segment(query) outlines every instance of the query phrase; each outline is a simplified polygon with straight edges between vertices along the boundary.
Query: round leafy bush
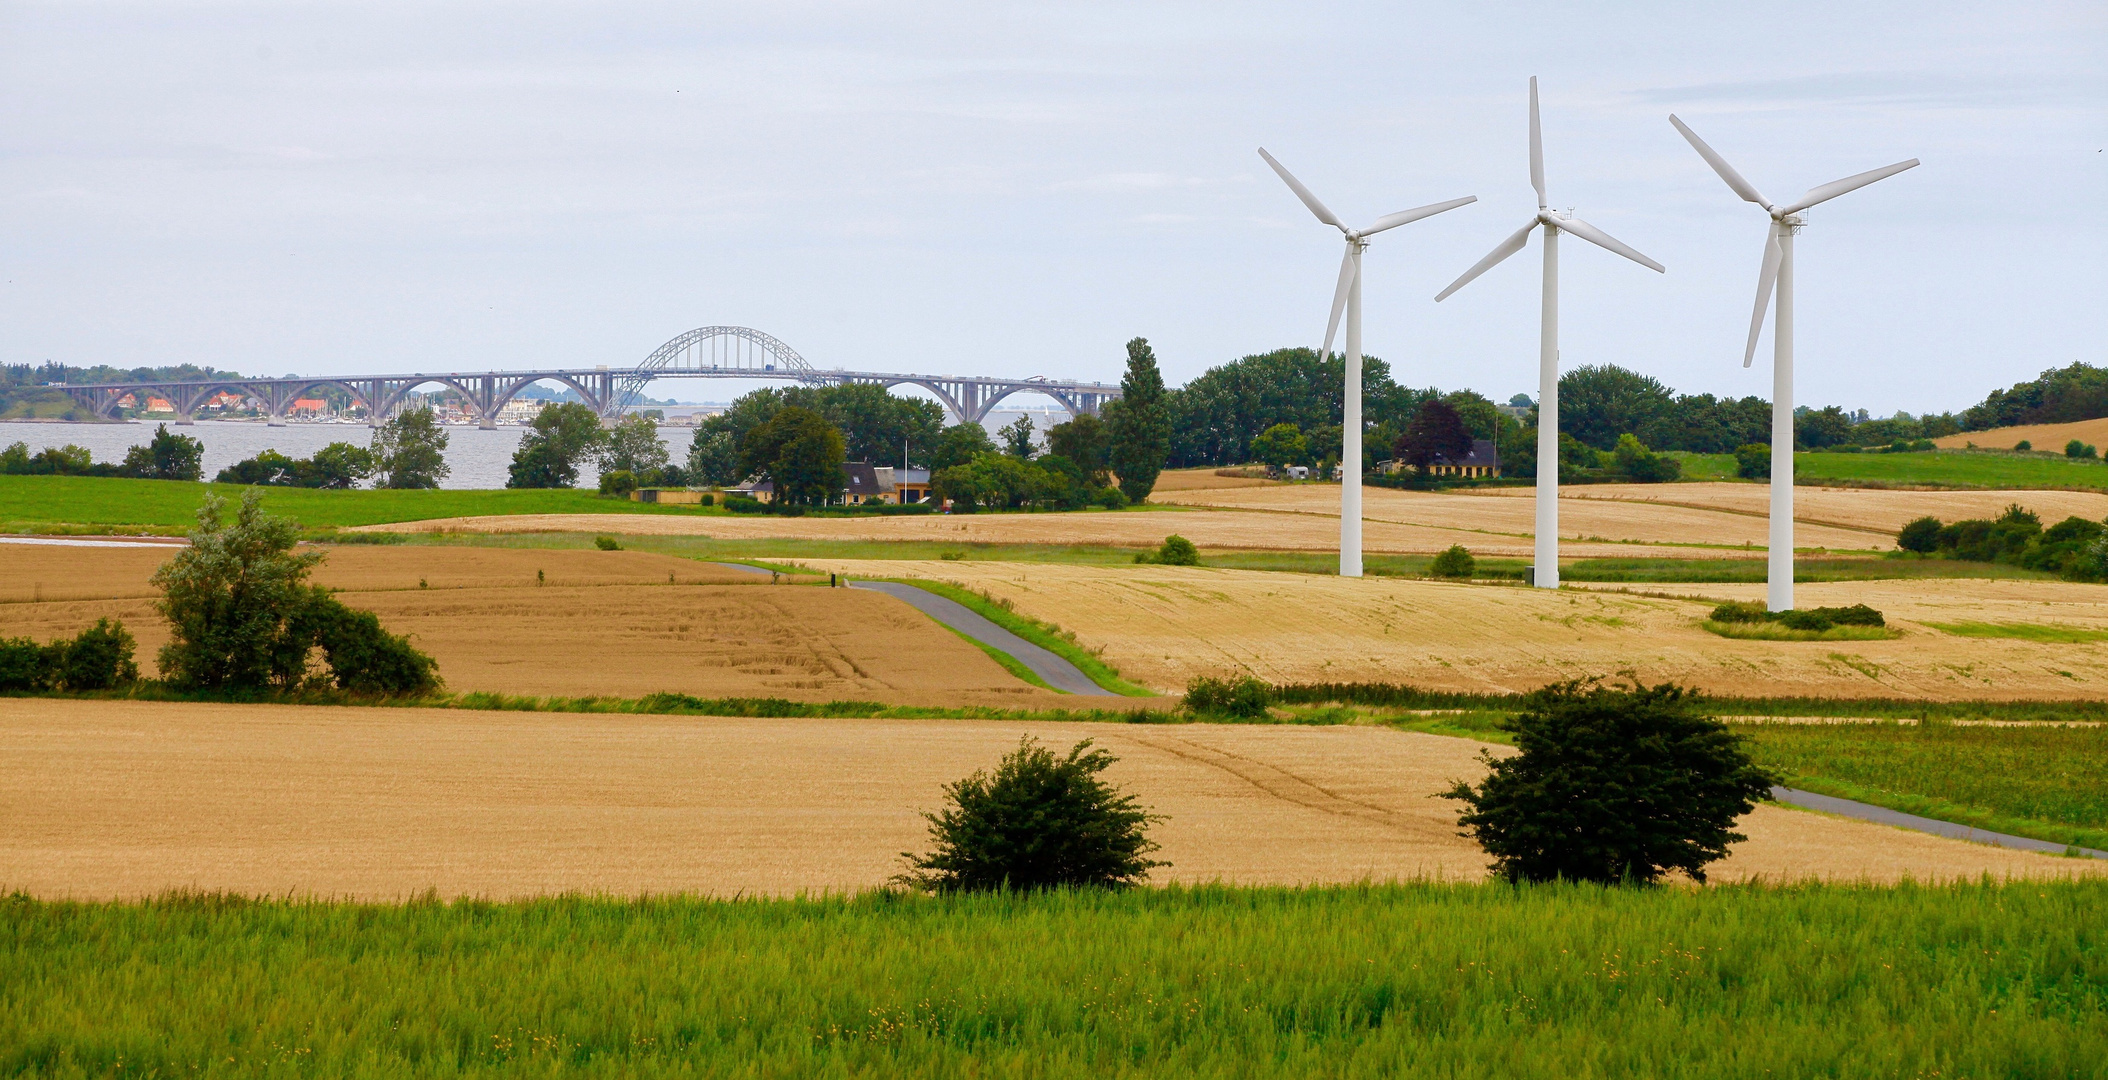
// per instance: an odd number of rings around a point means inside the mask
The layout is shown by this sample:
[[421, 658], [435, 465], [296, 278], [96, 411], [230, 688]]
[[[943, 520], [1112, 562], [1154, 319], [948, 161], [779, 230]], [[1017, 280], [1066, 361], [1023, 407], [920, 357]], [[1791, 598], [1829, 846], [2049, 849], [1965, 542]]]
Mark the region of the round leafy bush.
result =
[[941, 812], [928, 813], [934, 851], [926, 856], [902, 853], [911, 868], [895, 882], [931, 892], [1035, 890], [1063, 887], [1123, 887], [1139, 883], [1152, 868], [1169, 864], [1147, 858], [1159, 846], [1145, 836], [1148, 825], [1159, 819], [1098, 776], [1117, 760], [1105, 750], [1091, 750], [1090, 739], [1076, 744], [1065, 757], [1057, 757], [1028, 736], [999, 763], [992, 776], [983, 770], [944, 788], [950, 805]]
[[600, 494], [626, 498], [639, 485], [635, 472], [625, 469], [615, 469], [600, 474], [598, 489]]
[[1929, 554], [1938, 549], [1942, 523], [1937, 517], [1925, 516], [1907, 523], [1898, 533], [1898, 546], [1901, 550]]
[[1429, 569], [1431, 576], [1443, 578], [1470, 578], [1476, 573], [1475, 558], [1461, 545], [1454, 545], [1441, 552], [1432, 560]]
[[1734, 452], [1737, 463], [1737, 476], [1746, 479], [1769, 479], [1770, 472], [1771, 447], [1767, 444], [1750, 443], [1739, 446]]
[[1249, 719], [1265, 715], [1274, 697], [1272, 688], [1258, 679], [1248, 676], [1232, 679], [1219, 679], [1202, 676], [1191, 680], [1182, 703], [1186, 710], [1197, 715]]
[[111, 689], [138, 681], [139, 673], [134, 657], [135, 639], [120, 623], [103, 618], [92, 627], [83, 630], [71, 642], [53, 645], [62, 652], [58, 665], [58, 683], [65, 689], [72, 691]]
[[611, 536], [595, 536], [595, 548], [604, 551], [616, 551], [621, 550], [620, 544]]
[[1482, 755], [1491, 772], [1477, 788], [1459, 782], [1446, 796], [1467, 804], [1459, 822], [1495, 860], [1495, 873], [1511, 881], [1573, 881], [1653, 883], [1676, 869], [1703, 883], [1706, 864], [1726, 856], [1728, 845], [1747, 838], [1732, 830], [1735, 821], [1768, 796], [1776, 779], [1752, 763], [1739, 737], [1701, 709], [1697, 693], [1674, 685], [1614, 687], [1579, 680], [1548, 686], [1526, 697], [1524, 711], [1501, 725], [1514, 736], [1518, 753], [1502, 758]]
[[1163, 565], [1196, 566], [1201, 562], [1195, 545], [1191, 541], [1177, 534], [1170, 534], [1162, 544], [1155, 556], [1154, 561]]

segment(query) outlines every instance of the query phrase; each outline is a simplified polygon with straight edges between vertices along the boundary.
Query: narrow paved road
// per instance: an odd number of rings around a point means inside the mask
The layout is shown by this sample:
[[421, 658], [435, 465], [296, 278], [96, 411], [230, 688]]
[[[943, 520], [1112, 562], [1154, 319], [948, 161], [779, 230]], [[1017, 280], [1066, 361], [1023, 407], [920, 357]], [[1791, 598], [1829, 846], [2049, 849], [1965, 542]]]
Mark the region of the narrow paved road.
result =
[[[1776, 786], [1771, 791], [1775, 799], [1791, 805], [1961, 840], [2058, 855], [2066, 854], [2069, 849], [2063, 844], [1977, 829], [1969, 826], [1895, 811], [1869, 804]], [[2081, 847], [2074, 850], [2091, 858], [2108, 859], [2108, 852]]]
[[850, 587], [879, 591], [902, 600], [924, 612], [940, 623], [1015, 658], [1052, 687], [1073, 694], [1099, 696], [1117, 696], [1111, 691], [1099, 686], [1068, 660], [1025, 640], [956, 602], [911, 585], [891, 582], [855, 582]]

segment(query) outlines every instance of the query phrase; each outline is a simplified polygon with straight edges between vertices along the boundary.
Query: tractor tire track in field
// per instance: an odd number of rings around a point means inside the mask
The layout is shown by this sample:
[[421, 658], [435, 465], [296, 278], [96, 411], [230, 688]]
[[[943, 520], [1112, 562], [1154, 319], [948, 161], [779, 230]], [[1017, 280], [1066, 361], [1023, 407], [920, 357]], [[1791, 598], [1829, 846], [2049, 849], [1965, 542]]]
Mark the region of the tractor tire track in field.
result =
[[1227, 773], [1269, 796], [1326, 814], [1351, 818], [1395, 829], [1404, 829], [1404, 824], [1392, 810], [1345, 797], [1276, 765], [1183, 738], [1173, 737], [1153, 739], [1122, 732], [1119, 737], [1168, 754]]

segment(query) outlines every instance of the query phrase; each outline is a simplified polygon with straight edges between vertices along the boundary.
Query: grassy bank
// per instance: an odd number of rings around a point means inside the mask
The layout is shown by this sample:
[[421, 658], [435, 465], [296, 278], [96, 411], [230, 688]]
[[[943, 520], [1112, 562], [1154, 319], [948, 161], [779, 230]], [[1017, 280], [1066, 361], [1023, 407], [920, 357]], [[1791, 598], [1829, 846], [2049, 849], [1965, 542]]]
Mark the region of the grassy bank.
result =
[[[1795, 483], [1969, 489], [2108, 489], [2108, 467], [2099, 461], [2072, 460], [2055, 454], [2032, 454], [1997, 451], [1939, 450], [1899, 454], [1798, 452], [1795, 456]], [[1732, 454], [1672, 453], [1683, 465], [1684, 481], [1736, 480], [1737, 461]]]
[[2108, 1057], [2108, 884], [2098, 882], [1936, 887], [1731, 887], [1706, 890], [1414, 885], [1299, 890], [1214, 888], [936, 899], [889, 896], [763, 901], [561, 899], [383, 906], [180, 897], [139, 904], [0, 902], [0, 1070], [15, 1075], [1062, 1076], [2088, 1076]]
[[2055, 842], [2108, 850], [2108, 727], [1987, 727], [1931, 723], [1912, 726], [1885, 724], [1833, 725], [1752, 725], [1738, 728], [1752, 739], [1754, 757], [1789, 777], [1791, 786], [1944, 820]]

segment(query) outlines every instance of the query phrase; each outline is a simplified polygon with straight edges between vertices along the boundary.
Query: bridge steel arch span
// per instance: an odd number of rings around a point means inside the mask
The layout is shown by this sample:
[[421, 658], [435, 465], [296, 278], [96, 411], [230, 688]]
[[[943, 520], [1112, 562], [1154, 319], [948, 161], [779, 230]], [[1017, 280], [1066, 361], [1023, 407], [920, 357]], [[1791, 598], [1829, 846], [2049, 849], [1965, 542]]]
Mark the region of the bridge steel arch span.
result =
[[634, 405], [646, 385], [655, 378], [673, 375], [786, 379], [816, 385], [840, 381], [826, 378], [790, 346], [774, 336], [749, 327], [720, 325], [695, 328], [671, 339], [652, 352], [633, 372], [625, 372], [601, 411], [604, 416], [613, 416]]

